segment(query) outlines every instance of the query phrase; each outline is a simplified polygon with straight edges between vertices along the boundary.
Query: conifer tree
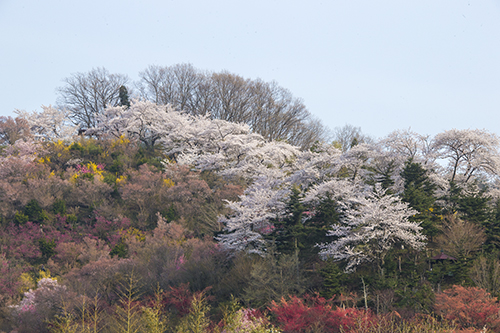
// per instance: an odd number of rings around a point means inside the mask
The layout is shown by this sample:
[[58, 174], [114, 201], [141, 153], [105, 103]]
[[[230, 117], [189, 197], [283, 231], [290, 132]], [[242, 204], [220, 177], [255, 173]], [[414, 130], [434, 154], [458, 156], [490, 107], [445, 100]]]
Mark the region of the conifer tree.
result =
[[428, 170], [424, 169], [421, 164], [408, 160], [401, 174], [404, 181], [404, 191], [401, 198], [403, 202], [407, 202], [410, 207], [418, 211], [418, 214], [409, 218], [410, 221], [417, 222], [421, 222], [422, 233], [429, 237], [433, 237], [439, 233], [439, 229], [437, 227], [440, 219], [437, 216], [437, 209], [434, 204], [436, 200], [435, 195], [436, 185], [432, 183], [428, 174]]
[[281, 254], [293, 254], [304, 248], [303, 240], [306, 235], [304, 226], [302, 222], [302, 215], [304, 211], [304, 207], [300, 201], [301, 194], [299, 188], [293, 187], [289, 199], [286, 205], [284, 217], [274, 221], [274, 229], [271, 236], [275, 241], [277, 252]]
[[126, 87], [122, 85], [119, 89], [119, 104], [120, 106], [124, 106], [127, 108], [131, 107], [130, 106], [130, 103], [129, 98], [128, 91]]

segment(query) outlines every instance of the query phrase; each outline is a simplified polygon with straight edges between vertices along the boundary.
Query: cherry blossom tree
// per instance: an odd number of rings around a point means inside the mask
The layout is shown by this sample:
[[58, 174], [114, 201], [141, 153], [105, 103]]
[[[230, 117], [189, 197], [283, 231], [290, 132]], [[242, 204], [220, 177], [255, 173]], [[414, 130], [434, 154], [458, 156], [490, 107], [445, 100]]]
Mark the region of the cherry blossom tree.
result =
[[392, 132], [380, 141], [380, 144], [387, 150], [396, 154], [406, 161], [411, 160], [415, 162], [421, 162], [422, 159], [427, 160], [431, 155], [430, 140], [429, 136], [421, 135], [408, 129], [409, 130], [397, 130]]
[[498, 136], [485, 130], [475, 129], [460, 130], [452, 129], [436, 135], [433, 141], [432, 146], [438, 157], [448, 161], [449, 180], [453, 182], [458, 180], [465, 183], [469, 181], [473, 175], [484, 173], [488, 175], [498, 175], [500, 164], [500, 141]]
[[264, 254], [266, 249], [266, 241], [262, 235], [271, 232], [272, 228], [270, 220], [278, 217], [285, 207], [284, 200], [288, 195], [288, 190], [276, 188], [270, 183], [268, 178], [262, 177], [254, 182], [252, 186], [248, 188], [240, 198], [241, 200], [237, 202], [228, 202], [228, 206], [234, 213], [228, 217], [222, 217], [218, 220], [226, 225], [225, 229], [226, 233], [217, 237], [217, 239], [224, 248], [232, 252], [245, 251], [252, 253]]
[[69, 111], [62, 109], [58, 109], [51, 106], [42, 106], [43, 111], [41, 113], [35, 112], [27, 112], [23, 110], [16, 110], [15, 112], [22, 118], [26, 119], [34, 137], [41, 140], [52, 141], [62, 140], [71, 141], [78, 133], [79, 126], [71, 123], [69, 116], [70, 116]]
[[374, 262], [382, 274], [385, 257], [390, 249], [397, 245], [408, 246], [416, 250], [423, 249], [425, 238], [421, 233], [421, 228], [418, 223], [411, 222], [407, 219], [416, 212], [398, 198], [392, 195], [388, 195], [380, 186], [376, 186], [373, 192], [365, 192], [361, 195], [351, 197], [339, 202], [341, 206], [343, 216], [339, 225], [334, 225], [328, 235], [336, 238], [330, 243], [321, 245], [320, 255], [324, 258], [331, 257], [335, 260], [347, 260], [346, 271], [354, 271], [356, 267], [365, 262]]

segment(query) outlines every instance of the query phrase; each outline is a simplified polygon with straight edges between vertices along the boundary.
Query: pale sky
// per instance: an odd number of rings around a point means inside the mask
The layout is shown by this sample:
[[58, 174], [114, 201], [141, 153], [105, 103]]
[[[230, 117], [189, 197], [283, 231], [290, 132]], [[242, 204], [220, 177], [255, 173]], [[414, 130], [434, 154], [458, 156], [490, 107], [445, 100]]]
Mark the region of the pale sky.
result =
[[80, 1], [58, 0], [0, 0], [0, 115], [14, 116], [14, 109], [41, 110], [41, 105], [56, 104], [56, 88], [63, 84], [62, 79], [76, 72], [85, 72], [97, 67], [104, 67], [112, 73], [127, 74], [132, 81], [150, 65], [166, 66], [188, 62], [200, 70], [217, 71], [225, 70], [247, 78], [274, 81], [302, 100], [311, 113], [332, 129], [347, 124], [361, 127], [363, 132], [376, 138], [384, 136], [395, 130], [411, 128], [414, 132], [433, 135], [448, 129], [483, 128], [500, 135], [500, 0], [417, 0], [413, 1], [353, 0], [338, 1], [294, 0], [177, 0], [173, 1], [91, 0]]

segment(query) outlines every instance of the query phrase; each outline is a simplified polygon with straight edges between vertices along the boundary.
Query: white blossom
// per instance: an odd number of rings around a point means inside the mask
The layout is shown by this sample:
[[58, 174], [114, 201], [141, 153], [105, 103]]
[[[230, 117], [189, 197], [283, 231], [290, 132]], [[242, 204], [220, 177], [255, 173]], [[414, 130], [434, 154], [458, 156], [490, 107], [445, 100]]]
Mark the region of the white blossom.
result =
[[404, 245], [417, 250], [422, 249], [425, 244], [425, 236], [420, 233], [421, 229], [418, 223], [409, 221], [408, 218], [417, 212], [409, 207], [406, 203], [402, 203], [397, 197], [387, 194], [378, 185], [373, 192], [364, 193], [356, 198], [352, 198], [348, 201], [342, 201], [342, 218], [340, 224], [334, 225], [327, 235], [334, 237], [333, 242], [319, 245], [322, 249], [320, 254], [323, 258], [331, 257], [335, 260], [347, 260], [346, 272], [355, 270], [358, 265], [364, 262], [375, 261], [381, 269], [386, 254], [396, 244]]

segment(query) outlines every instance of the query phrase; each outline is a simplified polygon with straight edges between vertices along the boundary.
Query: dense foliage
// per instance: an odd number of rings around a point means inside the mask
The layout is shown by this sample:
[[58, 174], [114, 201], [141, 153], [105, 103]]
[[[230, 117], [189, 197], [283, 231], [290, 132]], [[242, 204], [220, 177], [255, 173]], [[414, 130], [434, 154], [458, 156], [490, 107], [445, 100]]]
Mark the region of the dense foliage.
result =
[[19, 118], [0, 121], [1, 148], [0, 171], [0, 330], [26, 332], [367, 332], [388, 330], [410, 332], [483, 329], [500, 331], [497, 298], [500, 284], [498, 179], [500, 147], [498, 136], [481, 130], [450, 130], [431, 138], [400, 130], [378, 141], [348, 140], [349, 144], [316, 142], [310, 149], [302, 149], [283, 141], [270, 141], [247, 125], [178, 111], [171, 106], [130, 99], [120, 89], [121, 102], [96, 113], [93, 126], [81, 134], [66, 111], [46, 106], [41, 113], [21, 113]]

